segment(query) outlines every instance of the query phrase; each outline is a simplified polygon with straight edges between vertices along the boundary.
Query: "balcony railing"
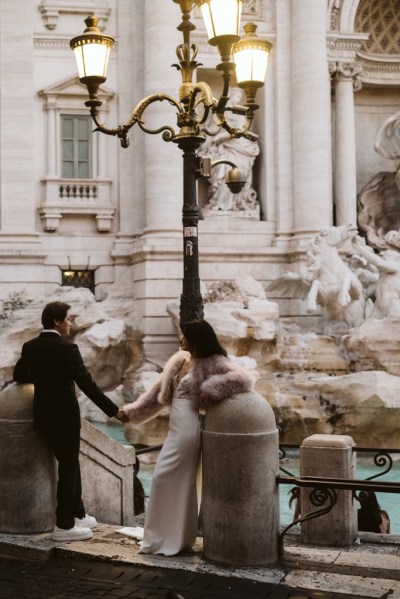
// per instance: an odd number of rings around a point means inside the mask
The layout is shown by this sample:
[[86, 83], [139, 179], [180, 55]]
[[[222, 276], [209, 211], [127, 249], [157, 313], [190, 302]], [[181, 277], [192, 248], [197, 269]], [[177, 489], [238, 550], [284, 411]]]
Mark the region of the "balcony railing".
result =
[[97, 220], [97, 231], [102, 232], [110, 232], [115, 211], [111, 196], [111, 180], [46, 178], [42, 180], [43, 188], [43, 199], [40, 208], [40, 213], [46, 231], [53, 232], [57, 230], [64, 215], [91, 215]]

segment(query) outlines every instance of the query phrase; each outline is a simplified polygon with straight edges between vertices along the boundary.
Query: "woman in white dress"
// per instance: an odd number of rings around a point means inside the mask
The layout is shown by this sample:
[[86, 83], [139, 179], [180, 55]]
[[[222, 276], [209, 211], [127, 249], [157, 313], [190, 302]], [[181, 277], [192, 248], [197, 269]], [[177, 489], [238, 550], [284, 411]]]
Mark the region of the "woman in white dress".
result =
[[141, 552], [170, 556], [192, 548], [196, 540], [198, 521], [198, 509], [196, 485], [196, 476], [200, 458], [201, 434], [199, 411], [203, 411], [209, 403], [220, 401], [233, 395], [251, 390], [254, 383], [252, 378], [246, 371], [230, 362], [225, 351], [221, 346], [212, 327], [204, 320], [189, 322], [184, 328], [181, 343], [182, 350], [177, 352], [167, 363], [161, 375], [151, 388], [136, 401], [122, 408], [132, 423], [140, 423], [150, 419], [166, 406], [170, 405], [169, 431], [158, 459], [154, 473], [149, 501], [146, 512]]

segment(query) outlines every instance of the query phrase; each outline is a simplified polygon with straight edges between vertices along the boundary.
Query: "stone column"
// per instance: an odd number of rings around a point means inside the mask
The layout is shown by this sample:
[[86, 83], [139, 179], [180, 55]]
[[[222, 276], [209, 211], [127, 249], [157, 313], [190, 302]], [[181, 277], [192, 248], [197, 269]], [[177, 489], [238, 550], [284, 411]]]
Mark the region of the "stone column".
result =
[[336, 221], [336, 225], [357, 224], [357, 206], [356, 153], [355, 128], [354, 99], [354, 91], [361, 90], [361, 82], [357, 80], [362, 68], [359, 64], [349, 64], [337, 63], [331, 66], [331, 72], [335, 88], [335, 157], [334, 186]]
[[291, 75], [293, 167], [294, 215], [294, 232], [299, 237], [308, 236], [321, 228], [332, 224], [331, 122], [330, 87], [326, 42], [327, 4], [325, 0], [292, 1], [291, 28], [291, 49], [292, 71]]
[[[356, 455], [352, 448], [356, 445], [350, 436], [343, 435], [314, 434], [304, 440], [300, 448], [300, 477], [314, 477], [354, 479], [356, 471]], [[301, 542], [329, 546], [350, 546], [357, 536], [357, 510], [351, 491], [337, 491], [337, 501], [332, 510], [326, 514], [307, 521], [301, 524]], [[301, 516], [320, 509], [322, 505], [314, 506], [310, 500], [311, 488], [302, 487], [301, 492]]]
[[[277, 34], [273, 50], [274, 60], [268, 65], [268, 69], [273, 68], [274, 86], [275, 125], [276, 129], [274, 154], [275, 158], [275, 214], [271, 215], [276, 219], [277, 246], [286, 247], [287, 240], [291, 238], [294, 226], [293, 201], [293, 167], [292, 162], [288, 157], [292, 155], [291, 106], [292, 101], [291, 90], [291, 59], [289, 50], [291, 39], [291, 0], [277, 0], [275, 5]], [[267, 130], [267, 136], [271, 136], [271, 131]]]
[[[117, 261], [121, 258], [125, 260], [126, 254], [130, 252], [130, 243], [134, 234], [142, 231], [145, 223], [145, 193], [143, 148], [145, 135], [136, 124], [129, 132], [130, 145], [128, 149], [119, 148], [119, 141], [114, 139], [113, 151], [118, 152], [119, 162], [118, 186], [119, 208], [119, 229], [114, 251], [114, 256]], [[117, 119], [118, 123], [125, 123], [134, 107], [144, 94], [143, 84], [144, 40], [144, 2], [132, 2], [132, 0], [119, 0], [117, 13], [118, 19], [118, 110]], [[103, 151], [101, 150], [99, 157], [99, 172], [103, 173], [102, 161]], [[107, 146], [107, 138], [102, 142]], [[111, 118], [107, 114], [107, 121]]]
[[1, 232], [5, 234], [26, 236], [35, 234], [36, 203], [35, 184], [35, 153], [34, 102], [34, 77], [32, 56], [33, 52], [34, 13], [31, 0], [22, 0], [17, 3], [1, 3], [0, 10], [0, 72], [9, 74], [6, 85], [2, 85], [0, 91], [0, 138], [1, 172], [0, 198], [1, 204]]
[[[181, 231], [182, 205], [182, 180], [183, 174], [182, 153], [173, 142], [164, 142], [161, 135], [144, 134], [144, 147], [146, 188], [146, 229], [152, 233], [173, 228]], [[181, 80], [180, 73], [170, 65], [177, 61], [176, 46], [184, 41], [176, 28], [181, 23], [181, 14], [178, 5], [164, 0], [151, 1], [145, 3], [145, 70], [144, 75], [146, 96], [156, 93], [163, 92], [177, 99]], [[153, 130], [165, 125], [170, 125], [177, 131], [176, 120], [177, 109], [164, 101], [154, 103], [145, 112], [143, 116], [147, 126]]]

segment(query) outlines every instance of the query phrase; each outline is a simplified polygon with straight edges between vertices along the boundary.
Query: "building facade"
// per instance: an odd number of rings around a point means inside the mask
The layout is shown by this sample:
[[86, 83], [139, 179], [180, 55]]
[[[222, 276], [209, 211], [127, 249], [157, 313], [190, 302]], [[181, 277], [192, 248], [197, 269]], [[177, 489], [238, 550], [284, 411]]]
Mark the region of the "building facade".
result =
[[[132, 128], [129, 148], [123, 149], [116, 138], [93, 132], [86, 105], [87, 89], [79, 82], [69, 40], [83, 31], [86, 16], [97, 14], [103, 31], [118, 40], [111, 54], [107, 80], [100, 90], [101, 107], [100, 120], [113, 127], [126, 122], [139, 99], [161, 90], [177, 98], [181, 75], [171, 66], [176, 60], [175, 48], [183, 41], [176, 28], [180, 21], [179, 5], [171, 0], [4, 0], [0, 4], [0, 278], [2, 299], [17, 291], [36, 296], [45, 296], [62, 284], [82, 284], [91, 288], [100, 301], [112, 285], [129, 287], [131, 300], [136, 303], [147, 355], [168, 355], [176, 343], [176, 332], [165, 305], [180, 296], [182, 283], [182, 161], [179, 148], [157, 136]], [[300, 270], [309, 238], [323, 227], [357, 222], [357, 194], [378, 171], [395, 171], [398, 165], [374, 151], [375, 136], [385, 119], [398, 110], [400, 79], [400, 0], [246, 0], [241, 21], [257, 23], [257, 33], [273, 43], [265, 86], [256, 99], [260, 106], [253, 128], [259, 135], [259, 151], [253, 169], [253, 185], [257, 193], [258, 210], [256, 218], [242, 210], [203, 211], [199, 227], [200, 277], [205, 284], [248, 274], [265, 286], [287, 270]], [[199, 79], [207, 81], [218, 96], [221, 86], [215, 66], [220, 62], [216, 49], [209, 46], [199, 11], [194, 7], [192, 20], [196, 27], [192, 39], [198, 45]], [[160, 103], [149, 108], [147, 117], [153, 129], [166, 124], [177, 127], [174, 108]], [[280, 299], [281, 315], [307, 319], [300, 300]], [[199, 185], [200, 202], [206, 203], [206, 187]]]

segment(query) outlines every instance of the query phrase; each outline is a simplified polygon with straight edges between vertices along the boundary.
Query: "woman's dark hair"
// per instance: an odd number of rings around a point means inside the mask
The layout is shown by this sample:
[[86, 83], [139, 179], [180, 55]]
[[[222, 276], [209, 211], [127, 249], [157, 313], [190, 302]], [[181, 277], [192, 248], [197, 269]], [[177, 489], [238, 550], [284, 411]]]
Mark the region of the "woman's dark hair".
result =
[[53, 328], [56, 321], [64, 321], [71, 306], [64, 302], [59, 301], [55, 301], [47, 304], [43, 310], [41, 320], [44, 329], [49, 329]]
[[213, 328], [206, 320], [196, 320], [189, 322], [182, 327], [182, 332], [188, 343], [190, 351], [194, 357], [201, 358], [205, 358], [217, 354], [227, 356], [227, 352], [220, 344]]
[[358, 531], [380, 532], [380, 525], [382, 520], [381, 508], [374, 492], [370, 491], [362, 491], [359, 495], [358, 499], [361, 506], [358, 512]]

